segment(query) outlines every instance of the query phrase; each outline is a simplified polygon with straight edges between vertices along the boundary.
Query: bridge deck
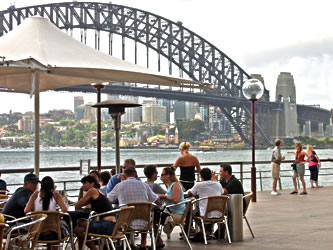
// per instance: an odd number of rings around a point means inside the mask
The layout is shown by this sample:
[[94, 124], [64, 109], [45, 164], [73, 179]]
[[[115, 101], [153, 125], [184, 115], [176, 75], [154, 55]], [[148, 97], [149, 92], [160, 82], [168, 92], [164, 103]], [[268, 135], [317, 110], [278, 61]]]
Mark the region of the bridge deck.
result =
[[[193, 249], [208, 249], [212, 250], [223, 249], [289, 249], [332, 249], [333, 243], [333, 239], [332, 235], [333, 229], [333, 215], [332, 211], [333, 187], [327, 187], [319, 189], [308, 189], [308, 195], [304, 196], [289, 194], [290, 190], [283, 190], [281, 196], [271, 196], [269, 191], [259, 192], [257, 195], [257, 203], [251, 203], [249, 209], [247, 216], [255, 236], [253, 240], [245, 223], [243, 228], [244, 234], [244, 241], [230, 244], [224, 241], [210, 240], [206, 246], [202, 243], [192, 243]], [[171, 241], [164, 238], [166, 245], [165, 249], [189, 249], [184, 241], [178, 240], [178, 232], [174, 231], [171, 237]]]

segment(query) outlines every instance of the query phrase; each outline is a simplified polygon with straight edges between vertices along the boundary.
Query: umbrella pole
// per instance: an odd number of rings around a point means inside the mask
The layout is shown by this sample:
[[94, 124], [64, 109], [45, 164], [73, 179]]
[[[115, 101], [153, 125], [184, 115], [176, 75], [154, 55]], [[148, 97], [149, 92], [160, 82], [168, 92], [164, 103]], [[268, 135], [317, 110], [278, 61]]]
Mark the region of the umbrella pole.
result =
[[34, 170], [35, 174], [39, 177], [40, 154], [40, 109], [39, 80], [39, 73], [34, 72], [33, 75], [34, 96], [34, 103], [35, 109], [34, 118]]

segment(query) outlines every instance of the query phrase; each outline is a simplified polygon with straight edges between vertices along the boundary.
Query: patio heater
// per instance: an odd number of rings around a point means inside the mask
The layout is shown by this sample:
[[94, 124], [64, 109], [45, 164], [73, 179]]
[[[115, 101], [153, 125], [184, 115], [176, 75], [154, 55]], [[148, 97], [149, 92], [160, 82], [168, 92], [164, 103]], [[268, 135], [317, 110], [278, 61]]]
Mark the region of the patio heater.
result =
[[120, 147], [119, 143], [120, 141], [120, 137], [121, 117], [125, 112], [125, 108], [136, 107], [140, 106], [142, 105], [131, 101], [119, 99], [110, 99], [105, 101], [97, 103], [91, 107], [102, 108], [107, 108], [109, 109], [109, 113], [111, 116], [114, 123], [114, 128], [116, 140], [116, 148], [115, 152], [116, 166], [116, 173], [120, 173]]
[[252, 103], [252, 157], [251, 178], [251, 190], [253, 194], [252, 199], [253, 202], [256, 202], [256, 177], [255, 156], [255, 102], [262, 97], [262, 96], [264, 92], [264, 87], [262, 83], [259, 80], [255, 79], [250, 79], [246, 81], [245, 81], [242, 88], [243, 95]]

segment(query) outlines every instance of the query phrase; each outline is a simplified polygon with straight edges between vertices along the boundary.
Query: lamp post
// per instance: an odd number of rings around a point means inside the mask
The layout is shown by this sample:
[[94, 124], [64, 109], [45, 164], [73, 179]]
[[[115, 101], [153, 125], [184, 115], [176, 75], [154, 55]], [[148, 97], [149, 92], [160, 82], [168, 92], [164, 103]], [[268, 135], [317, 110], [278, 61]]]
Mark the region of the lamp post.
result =
[[242, 91], [245, 98], [246, 97], [252, 104], [252, 157], [251, 178], [251, 190], [253, 194], [252, 199], [253, 202], [256, 202], [256, 177], [255, 156], [255, 102], [262, 97], [264, 91], [264, 87], [262, 83], [259, 80], [255, 79], [250, 79], [243, 83]]
[[114, 123], [114, 127], [116, 139], [115, 138], [116, 144], [115, 156], [116, 162], [116, 173], [120, 173], [120, 147], [119, 143], [120, 139], [120, 135], [119, 133], [121, 125], [121, 117], [125, 112], [125, 108], [130, 107], [137, 107], [142, 105], [131, 101], [118, 99], [111, 99], [101, 102], [97, 103], [91, 107], [102, 108], [107, 108], [109, 109], [109, 113], [111, 116]]

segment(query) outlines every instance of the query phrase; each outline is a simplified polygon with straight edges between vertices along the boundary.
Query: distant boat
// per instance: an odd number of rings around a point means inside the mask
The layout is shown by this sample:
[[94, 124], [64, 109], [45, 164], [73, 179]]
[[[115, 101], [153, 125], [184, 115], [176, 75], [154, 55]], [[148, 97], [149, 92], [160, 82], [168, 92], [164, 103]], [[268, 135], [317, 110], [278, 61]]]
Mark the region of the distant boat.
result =
[[213, 146], [207, 146], [201, 145], [198, 150], [200, 151], [207, 152], [212, 151], [216, 151], [216, 148]]

